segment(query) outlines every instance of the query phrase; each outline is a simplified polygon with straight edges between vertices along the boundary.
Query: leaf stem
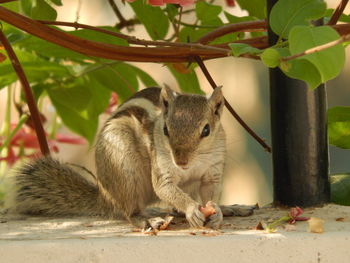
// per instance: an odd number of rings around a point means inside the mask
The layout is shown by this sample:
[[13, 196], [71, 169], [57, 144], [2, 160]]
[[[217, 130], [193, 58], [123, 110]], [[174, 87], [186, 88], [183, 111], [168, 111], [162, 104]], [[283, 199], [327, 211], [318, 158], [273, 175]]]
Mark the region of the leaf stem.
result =
[[8, 147], [9, 144], [14, 136], [27, 120], [28, 120], [29, 116], [25, 114], [23, 115], [22, 115], [18, 122], [18, 123], [15, 128], [11, 131], [4, 141], [2, 145], [0, 145], [0, 152], [4, 149]]
[[287, 61], [298, 58], [303, 56], [321, 51], [337, 45], [349, 40], [350, 40], [350, 34], [342, 36], [339, 39], [329, 42], [325, 44], [321, 45], [308, 49], [304, 51], [290, 56], [284, 57], [280, 60], [285, 61]]
[[292, 218], [288, 215], [284, 216], [273, 222], [266, 226], [266, 230], [269, 232], [273, 232], [275, 228], [276, 229], [279, 226], [286, 222], [287, 222]]

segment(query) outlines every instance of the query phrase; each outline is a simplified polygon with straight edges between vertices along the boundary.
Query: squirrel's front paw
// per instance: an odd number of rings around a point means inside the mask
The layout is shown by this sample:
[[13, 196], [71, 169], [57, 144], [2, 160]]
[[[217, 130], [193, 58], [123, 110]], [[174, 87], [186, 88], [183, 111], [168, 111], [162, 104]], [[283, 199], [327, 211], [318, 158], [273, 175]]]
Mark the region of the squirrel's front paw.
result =
[[205, 222], [205, 218], [203, 214], [199, 209], [200, 208], [199, 204], [192, 204], [188, 206], [186, 210], [186, 218], [189, 223], [191, 227], [198, 228], [199, 228], [203, 226]]
[[205, 224], [205, 226], [213, 229], [219, 229], [222, 223], [223, 219], [223, 214], [219, 206], [215, 203], [211, 202], [211, 206], [215, 209], [215, 213], [209, 216], [206, 221]]

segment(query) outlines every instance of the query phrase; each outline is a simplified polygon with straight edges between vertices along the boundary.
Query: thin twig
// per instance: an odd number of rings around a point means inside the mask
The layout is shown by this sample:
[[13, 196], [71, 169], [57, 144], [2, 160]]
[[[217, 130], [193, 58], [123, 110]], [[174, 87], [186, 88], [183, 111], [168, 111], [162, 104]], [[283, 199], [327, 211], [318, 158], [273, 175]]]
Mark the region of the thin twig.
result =
[[75, 21], [77, 24], [80, 18], [80, 13], [82, 5], [82, 0], [78, 0], [78, 3], [76, 13], [76, 17]]
[[110, 31], [105, 29], [92, 26], [84, 24], [73, 22], [75, 23], [69, 22], [57, 21], [35, 20], [43, 24], [64, 26], [78, 28], [82, 28], [106, 34], [120, 38], [126, 40], [130, 44], [148, 46], [152, 46], [175, 47], [179, 47], [202, 48], [210, 50], [213, 50], [221, 52], [228, 52], [227, 48], [223, 48], [212, 46], [204, 45], [200, 43], [184, 43], [174, 42], [156, 41], [144, 40], [131, 36], [125, 35], [121, 33]]
[[43, 24], [48, 25], [55, 25], [60, 26], [73, 27], [76, 29], [81, 28], [90, 30], [106, 34], [128, 41], [128, 43], [132, 43], [137, 38], [120, 33], [111, 31], [105, 29], [76, 22], [53, 21], [46, 20], [35, 20]]
[[43, 127], [41, 121], [38, 109], [34, 99], [34, 97], [28, 81], [21, 65], [12, 47], [4, 34], [2, 30], [0, 30], [0, 40], [9, 57], [13, 67], [22, 85], [25, 96], [34, 125], [36, 133], [37, 138], [40, 146], [41, 152], [44, 155], [49, 155], [50, 152]]
[[337, 7], [334, 12], [328, 23], [328, 25], [333, 25], [337, 24], [338, 21], [345, 8], [348, 3], [349, 0], [342, 0]]
[[119, 21], [119, 23], [117, 25], [118, 28], [120, 29], [128, 24], [128, 22], [124, 17], [120, 11], [118, 7], [114, 1], [115, 0], [108, 0], [109, 3], [112, 9], [117, 17]]
[[[271, 147], [266, 144], [266, 142], [257, 135], [242, 119], [232, 107], [226, 99], [225, 100], [225, 105], [231, 114], [247, 132], [261, 145], [262, 145], [265, 150], [270, 153], [271, 153]], [[200, 67], [203, 73], [211, 85], [214, 90], [217, 86], [215, 82], [211, 76], [204, 63], [200, 57], [196, 55], [195, 59], [197, 63]]]
[[179, 39], [179, 35], [181, 22], [182, 18], [183, 11], [183, 7], [180, 7], [179, 18], [177, 21], [176, 20], [174, 21], [177, 22], [177, 25], [175, 25], [175, 29], [174, 27], [176, 37]]
[[16, 0], [0, 0], [0, 4], [11, 2], [18, 1]]
[[314, 47], [304, 51], [290, 56], [284, 57], [283, 56], [282, 61], [287, 61], [300, 57], [310, 54], [322, 51], [329, 48], [350, 40], [350, 34], [346, 35], [345, 35], [336, 40], [329, 42], [325, 44]]

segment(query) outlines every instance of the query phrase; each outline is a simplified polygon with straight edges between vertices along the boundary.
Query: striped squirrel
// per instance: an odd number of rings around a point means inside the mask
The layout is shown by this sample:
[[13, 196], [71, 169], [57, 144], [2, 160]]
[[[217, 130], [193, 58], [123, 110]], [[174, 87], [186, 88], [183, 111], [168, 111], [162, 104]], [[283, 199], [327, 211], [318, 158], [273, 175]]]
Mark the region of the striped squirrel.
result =
[[[81, 176], [81, 172], [71, 166], [48, 157], [44, 157], [28, 162], [16, 170], [14, 178], [14, 190], [9, 199], [9, 212], [21, 214], [57, 216], [80, 215], [98, 215], [109, 218], [123, 217], [136, 226], [146, 228], [150, 227], [157, 228], [163, 223], [143, 215], [144, 208], [153, 202], [159, 200], [164, 201], [185, 215], [191, 227], [207, 227], [218, 228], [224, 216], [241, 215], [248, 215], [252, 213], [252, 207], [228, 206], [217, 206], [222, 189], [221, 185], [225, 159], [225, 134], [220, 121], [224, 104], [224, 100], [221, 88], [216, 88], [210, 96], [177, 93], [168, 87], [160, 88], [153, 87], [139, 91], [119, 107], [105, 123], [97, 139], [95, 153], [97, 175], [96, 182], [92, 182]], [[213, 201], [217, 212], [206, 220], [200, 210], [209, 200]]]

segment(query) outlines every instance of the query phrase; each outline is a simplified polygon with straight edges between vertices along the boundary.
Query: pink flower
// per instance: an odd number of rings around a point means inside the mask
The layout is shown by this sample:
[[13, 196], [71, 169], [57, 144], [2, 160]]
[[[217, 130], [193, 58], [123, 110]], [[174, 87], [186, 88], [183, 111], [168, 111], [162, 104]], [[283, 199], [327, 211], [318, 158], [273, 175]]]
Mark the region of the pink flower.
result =
[[55, 141], [60, 143], [75, 144], [82, 144], [86, 143], [85, 139], [81, 138], [83, 137], [72, 136], [60, 134], [59, 133], [55, 136], [57, 137], [53, 140], [49, 140], [51, 141]]
[[111, 95], [109, 102], [109, 105], [105, 111], [105, 113], [110, 114], [112, 113], [116, 105], [118, 105], [118, 96], [114, 91]]
[[266, 226], [266, 228], [267, 232], [271, 233], [276, 231], [277, 227], [288, 222], [289, 224], [293, 224], [297, 221], [306, 221], [310, 219], [307, 217], [300, 217], [300, 216], [303, 212], [303, 210], [299, 207], [296, 206], [296, 207], [291, 208], [288, 214], [280, 218]]
[[226, 5], [232, 7], [236, 6], [235, 5], [235, 0], [226, 0]]
[[[11, 167], [17, 161], [23, 157], [30, 158], [35, 158], [41, 156], [40, 148], [35, 132], [32, 128], [28, 127], [21, 127], [18, 131], [12, 138], [10, 142], [7, 147], [8, 152], [6, 157], [0, 157], [0, 161], [6, 161]], [[54, 139], [48, 139], [48, 144], [51, 151], [55, 152], [59, 152], [59, 148], [57, 143], [80, 144], [85, 144], [86, 140], [80, 137], [60, 134], [58, 133]], [[0, 147], [5, 139], [0, 136]], [[13, 124], [11, 127], [14, 128], [17, 126]], [[28, 153], [29, 152], [24, 150], [28, 149], [32, 150]]]
[[307, 217], [300, 217], [300, 216], [303, 212], [303, 211], [300, 207], [296, 206], [296, 207], [291, 208], [289, 212], [290, 219], [289, 222], [290, 224], [294, 224], [297, 221], [306, 221], [310, 219]]

